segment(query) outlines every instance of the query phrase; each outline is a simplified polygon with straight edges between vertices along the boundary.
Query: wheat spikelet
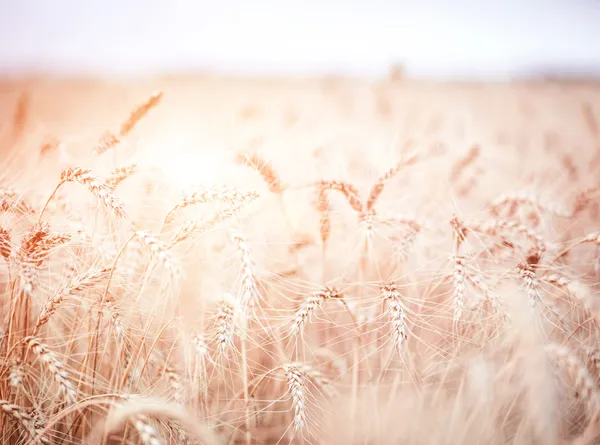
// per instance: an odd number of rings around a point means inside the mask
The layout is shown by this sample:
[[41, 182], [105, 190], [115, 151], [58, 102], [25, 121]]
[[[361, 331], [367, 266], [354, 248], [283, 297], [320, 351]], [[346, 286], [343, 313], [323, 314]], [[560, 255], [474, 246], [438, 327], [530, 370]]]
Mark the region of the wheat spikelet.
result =
[[5, 400], [0, 400], [0, 409], [2, 412], [16, 420], [19, 425], [26, 431], [32, 441], [36, 439], [40, 441], [43, 445], [50, 445], [50, 440], [46, 437], [38, 437], [38, 431], [40, 430], [33, 416], [26, 412], [25, 409], [20, 406]]
[[[384, 189], [386, 183], [398, 173], [400, 169], [406, 166], [413, 164], [416, 160], [416, 156], [414, 154], [409, 156], [405, 159], [400, 160], [395, 166], [390, 169], [383, 175], [378, 179], [376, 183], [371, 189], [365, 207], [366, 211], [372, 210]], [[353, 204], [351, 203], [352, 207], [355, 208]], [[349, 200], [350, 203], [350, 197]]]
[[20, 361], [15, 362], [10, 368], [9, 377], [9, 386], [14, 389], [18, 389], [21, 385], [25, 375], [23, 367]]
[[112, 189], [98, 178], [92, 175], [90, 169], [78, 167], [67, 167], [61, 174], [59, 186], [64, 183], [69, 182], [75, 182], [87, 187], [89, 191], [93, 194], [104, 207], [115, 215], [122, 218], [126, 217], [124, 206], [120, 200], [114, 195]]
[[279, 176], [271, 163], [267, 161], [261, 156], [257, 154], [239, 154], [236, 158], [237, 162], [247, 165], [256, 170], [261, 176], [267, 185], [270, 192], [277, 194], [283, 193], [284, 189]]
[[131, 132], [131, 131], [140, 120], [153, 108], [157, 106], [163, 96], [162, 92], [159, 91], [154, 93], [143, 103], [134, 109], [130, 114], [127, 120], [123, 122], [120, 128], [118, 137], [120, 138], [124, 137]]
[[115, 147], [121, 142], [120, 138], [110, 132], [105, 132], [101, 137], [97, 144], [93, 148], [93, 152], [98, 156]]
[[205, 233], [214, 228], [217, 224], [222, 223], [234, 217], [241, 209], [258, 196], [258, 194], [247, 201], [242, 202], [217, 212], [204, 222], [189, 221], [181, 225], [171, 241], [171, 246], [178, 244], [186, 240], [196, 232]]
[[400, 352], [404, 341], [407, 339], [407, 334], [406, 311], [398, 286], [391, 284], [386, 284], [381, 287], [382, 300], [387, 301], [387, 314], [392, 327], [392, 334], [396, 348]]
[[493, 201], [490, 206], [490, 210], [493, 215], [499, 216], [501, 209], [509, 205], [509, 211], [507, 216], [510, 218], [514, 215], [518, 207], [526, 205], [540, 211], [545, 211], [556, 216], [568, 218], [572, 216], [572, 212], [570, 212], [558, 205], [544, 202], [537, 196], [533, 194], [524, 192], [519, 192], [511, 194], [506, 194], [502, 195]]
[[187, 221], [181, 225], [173, 237], [171, 241], [171, 245], [173, 246], [182, 242], [186, 240], [203, 225], [197, 221]]
[[330, 204], [327, 192], [327, 188], [321, 187], [319, 190], [317, 198], [317, 209], [320, 215], [320, 235], [323, 246], [327, 241], [329, 237], [331, 228]]
[[113, 299], [110, 297], [105, 301], [104, 306], [109, 310], [111, 322], [114, 328], [116, 339], [122, 342], [125, 341], [127, 332], [125, 324]]
[[450, 182], [454, 183], [457, 182], [461, 175], [461, 173], [471, 165], [475, 163], [479, 157], [481, 151], [479, 145], [473, 145], [465, 155], [455, 162], [450, 173], [449, 178]]
[[283, 366], [287, 381], [288, 391], [292, 400], [292, 406], [294, 410], [294, 426], [296, 431], [302, 430], [306, 425], [306, 414], [305, 410], [306, 406], [305, 391], [306, 391], [305, 384], [305, 374], [294, 364], [292, 364]]
[[235, 323], [236, 306], [232, 296], [225, 293], [218, 303], [218, 308], [216, 317], [217, 348], [221, 354], [227, 352], [229, 348], [233, 346], [233, 341], [235, 329], [234, 321]]
[[132, 417], [132, 422], [140, 438], [141, 443], [144, 445], [163, 445], [164, 441], [160, 437], [158, 432], [156, 428], [151, 425], [150, 420], [146, 415], [141, 414], [137, 414]]
[[291, 335], [296, 336], [302, 333], [304, 326], [310, 321], [313, 314], [322, 304], [325, 300], [333, 298], [341, 298], [342, 296], [338, 290], [334, 288], [325, 287], [324, 289], [313, 293], [312, 295], [305, 299], [299, 308], [295, 313], [291, 329]]
[[600, 187], [593, 187], [582, 191], [576, 195], [574, 202], [572, 213], [572, 216], [576, 216], [587, 208], [588, 208], [591, 201], [594, 197], [600, 194]]
[[533, 230], [526, 226], [518, 222], [511, 220], [491, 220], [493, 221], [481, 222], [477, 222], [469, 223], [468, 226], [471, 230], [491, 235], [497, 235], [502, 231], [512, 231], [523, 234], [533, 245], [536, 250], [542, 254], [547, 250], [547, 246], [543, 237]]
[[469, 227], [461, 220], [455, 214], [450, 221], [450, 225], [453, 230], [455, 246], [454, 245], [455, 251], [457, 254], [462, 244], [465, 240], [469, 231]]
[[547, 353], [560, 362], [574, 378], [575, 389], [585, 404], [588, 411], [588, 415], [592, 418], [600, 411], [600, 395], [593, 380], [586, 367], [577, 356], [572, 353], [567, 347], [556, 344], [551, 344], [546, 347]]
[[461, 319], [466, 299], [466, 288], [467, 284], [466, 281], [465, 258], [462, 256], [455, 256], [454, 261], [453, 282], [452, 286], [453, 290], [452, 304], [453, 308], [453, 318], [455, 324]]
[[14, 190], [5, 188], [0, 188], [0, 212], [10, 212], [12, 211], [22, 215], [27, 215], [35, 213], [35, 212], [24, 199], [23, 197], [17, 194]]
[[517, 271], [519, 275], [523, 281], [523, 286], [527, 295], [529, 299], [530, 304], [534, 309], [541, 300], [540, 283], [534, 269], [531, 265], [527, 264], [519, 264], [517, 267]]
[[585, 236], [582, 241], [584, 243], [592, 243], [596, 245], [596, 246], [600, 246], [600, 232], [594, 232]]
[[126, 179], [133, 175], [137, 170], [137, 163], [129, 163], [131, 164], [121, 166], [113, 169], [109, 176], [106, 178], [105, 183], [110, 189], [114, 191], [117, 186]]
[[69, 379], [69, 373], [64, 369], [64, 365], [49, 349], [47, 345], [40, 342], [37, 338], [31, 336], [24, 339], [24, 341], [28, 346], [37, 356], [53, 376], [55, 381], [58, 385], [61, 393], [66, 402], [69, 404], [75, 403], [77, 394], [77, 391]]
[[137, 230], [134, 233], [137, 238], [144, 243], [149, 250], [152, 257], [156, 259], [169, 273], [172, 279], [174, 279], [179, 275], [179, 271], [172, 254], [168, 249], [168, 246], [157, 238], [156, 236], [152, 235], [147, 231]]
[[22, 91], [20, 94], [14, 111], [12, 125], [13, 137], [17, 138], [21, 136], [25, 130], [29, 117], [31, 105], [31, 98], [30, 93], [26, 91]]
[[191, 342], [192, 346], [195, 353], [194, 355], [193, 378], [194, 381], [199, 381], [203, 385], [205, 385], [206, 375], [206, 361], [208, 357], [209, 349], [203, 334], [196, 332], [192, 334]]
[[239, 232], [235, 232], [232, 236], [233, 241], [240, 256], [242, 271], [242, 282], [241, 286], [242, 296], [241, 300], [244, 307], [251, 309], [255, 307], [259, 303], [260, 297], [255, 270], [255, 265], [252, 257], [252, 253], [249, 245], [244, 235]]
[[10, 232], [2, 227], [0, 227], [0, 254], [4, 259], [8, 261], [11, 253], [13, 249], [11, 242]]
[[34, 331], [34, 336], [38, 333], [40, 328], [49, 321], [50, 317], [55, 313], [59, 305], [66, 299], [76, 294], [91, 288], [97, 284], [107, 276], [109, 269], [97, 267], [93, 267], [84, 273], [74, 278], [74, 280], [58, 289], [54, 296], [48, 300], [42, 309], [38, 318]]
[[184, 387], [182, 383], [181, 378], [179, 374], [176, 369], [170, 366], [165, 366], [163, 373], [175, 395], [175, 399], [177, 402], [181, 402], [183, 398], [183, 391]]
[[231, 187], [217, 186], [212, 186], [212, 187], [199, 190], [183, 197], [181, 201], [172, 208], [166, 215], [164, 223], [167, 224], [172, 221], [174, 215], [177, 210], [199, 203], [205, 203], [217, 201], [221, 201], [233, 206], [245, 204], [255, 200], [258, 196], [258, 194], [254, 192], [241, 192]]
[[355, 187], [350, 184], [344, 182], [338, 181], [326, 181], [324, 180], [319, 183], [320, 190], [325, 189], [336, 190], [341, 192], [346, 198], [350, 206], [360, 215], [363, 211], [363, 205], [359, 197], [359, 194]]
[[11, 252], [11, 257], [16, 258], [20, 281], [21, 291], [27, 296], [31, 295], [37, 284], [38, 275], [38, 271], [50, 254], [53, 248], [64, 243], [69, 240], [69, 236], [62, 234], [51, 234], [48, 223], [39, 223], [32, 226], [27, 234], [23, 239], [19, 247]]

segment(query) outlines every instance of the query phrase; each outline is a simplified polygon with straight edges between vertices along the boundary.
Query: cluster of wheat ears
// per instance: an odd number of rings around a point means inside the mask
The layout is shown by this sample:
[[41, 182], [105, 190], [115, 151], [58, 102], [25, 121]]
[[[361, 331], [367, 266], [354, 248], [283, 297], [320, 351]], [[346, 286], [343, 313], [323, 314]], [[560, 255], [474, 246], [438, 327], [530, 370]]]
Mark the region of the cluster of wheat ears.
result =
[[[162, 215], [134, 219], [119, 194], [143, 166], [127, 163], [104, 175], [95, 174], [95, 165], [65, 165], [54, 189], [37, 194], [4, 185], [0, 192], [1, 213], [0, 386], [0, 435], [2, 443], [75, 444], [360, 443], [486, 443], [591, 443], [600, 433], [600, 307], [595, 301], [598, 297], [600, 233], [594, 215], [600, 188], [582, 189], [561, 205], [521, 191], [492, 198], [476, 220], [455, 215], [445, 220], [428, 220], [393, 209], [379, 209], [381, 198], [399, 176], [428, 160], [417, 148], [405, 151], [374, 183], [364, 198], [354, 185], [334, 178], [298, 185], [288, 184], [260, 153], [241, 153], [231, 161], [260, 175], [266, 184], [262, 193], [216, 184], [204, 186], [185, 194]], [[270, 271], [257, 250], [270, 249], [243, 229], [256, 204], [266, 200], [279, 216], [290, 238], [285, 246], [285, 267]], [[133, 111], [117, 132], [104, 135], [89, 158], [98, 163], [121, 145], [140, 119], [160, 102], [162, 94], [155, 94]], [[297, 237], [284, 196], [299, 189], [305, 190], [315, 214], [305, 216], [313, 235]], [[353, 265], [334, 277], [327, 264], [341, 261], [330, 245], [335, 234], [356, 240]], [[477, 148], [456, 164], [450, 177], [458, 177], [477, 157]], [[354, 222], [343, 232], [338, 212], [345, 206]], [[142, 201], [157, 190], [148, 186], [136, 193]], [[191, 207], [200, 209], [201, 218], [184, 219]], [[216, 236], [223, 242], [209, 249], [203, 241]], [[193, 285], [181, 285], [188, 277], [201, 276]]]

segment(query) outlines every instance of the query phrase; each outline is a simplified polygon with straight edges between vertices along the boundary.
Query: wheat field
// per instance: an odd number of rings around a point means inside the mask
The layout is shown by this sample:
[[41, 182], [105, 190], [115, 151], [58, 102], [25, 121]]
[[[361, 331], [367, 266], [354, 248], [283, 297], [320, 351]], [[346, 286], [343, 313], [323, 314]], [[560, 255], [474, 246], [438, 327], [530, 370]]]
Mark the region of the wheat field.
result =
[[242, 79], [204, 76], [120, 81], [30, 79], [0, 81], [0, 440], [2, 444], [454, 444], [600, 444], [600, 87], [592, 82], [542, 81], [487, 84], [436, 83], [393, 77], [372, 82], [338, 78], [308, 79]]

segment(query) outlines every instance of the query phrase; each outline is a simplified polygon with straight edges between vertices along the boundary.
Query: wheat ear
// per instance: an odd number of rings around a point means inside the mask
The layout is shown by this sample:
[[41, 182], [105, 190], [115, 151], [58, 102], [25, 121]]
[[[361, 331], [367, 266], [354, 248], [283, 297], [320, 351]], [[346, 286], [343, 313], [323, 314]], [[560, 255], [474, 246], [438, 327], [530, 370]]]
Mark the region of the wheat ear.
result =
[[60, 391], [67, 403], [71, 404], [75, 402], [76, 400], [77, 391], [69, 379], [69, 373], [64, 369], [64, 365], [55, 355], [52, 351], [50, 351], [47, 345], [42, 343], [35, 337], [30, 336], [24, 339], [24, 341], [32, 351], [33, 351], [54, 377], [55, 382], [59, 385]]

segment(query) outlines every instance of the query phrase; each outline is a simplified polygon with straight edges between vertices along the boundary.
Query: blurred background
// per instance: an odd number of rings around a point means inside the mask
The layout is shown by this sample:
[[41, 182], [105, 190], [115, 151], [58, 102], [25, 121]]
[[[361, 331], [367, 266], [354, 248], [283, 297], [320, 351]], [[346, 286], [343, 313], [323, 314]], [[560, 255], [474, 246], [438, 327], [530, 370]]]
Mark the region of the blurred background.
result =
[[72, 0], [43, 1], [35, 0], [0, 0], [0, 69], [2, 75], [45, 74], [73, 76], [144, 76], [169, 73], [210, 72], [246, 75], [342, 75], [376, 77], [386, 74], [392, 65], [401, 65], [409, 76], [444, 78], [484, 78], [501, 79], [542, 75], [588, 77], [600, 74], [600, 2], [596, 0], [509, 0], [490, 2], [447, 0], [413, 2], [397, 0], [316, 1], [238, 0], [212, 1], [107, 0], [99, 2]]

